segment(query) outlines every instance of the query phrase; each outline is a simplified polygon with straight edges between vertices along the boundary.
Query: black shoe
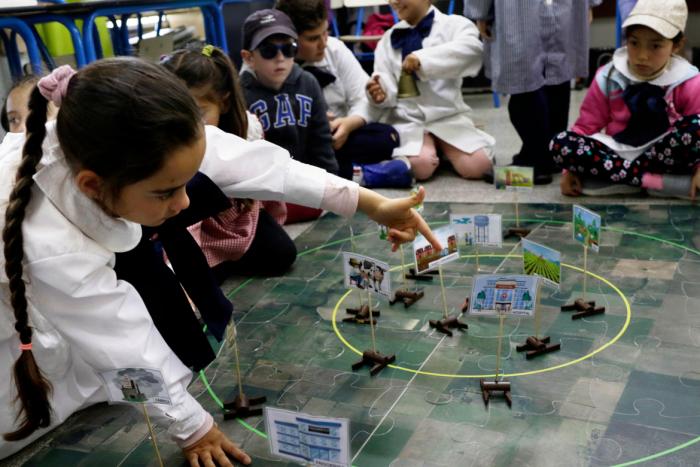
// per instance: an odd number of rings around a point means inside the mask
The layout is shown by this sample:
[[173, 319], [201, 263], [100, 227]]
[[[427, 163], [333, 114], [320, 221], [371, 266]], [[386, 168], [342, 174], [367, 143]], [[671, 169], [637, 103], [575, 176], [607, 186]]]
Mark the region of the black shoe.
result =
[[551, 183], [552, 183], [553, 179], [552, 175], [548, 173], [536, 173], [534, 176], [534, 184], [537, 185], [547, 185]]

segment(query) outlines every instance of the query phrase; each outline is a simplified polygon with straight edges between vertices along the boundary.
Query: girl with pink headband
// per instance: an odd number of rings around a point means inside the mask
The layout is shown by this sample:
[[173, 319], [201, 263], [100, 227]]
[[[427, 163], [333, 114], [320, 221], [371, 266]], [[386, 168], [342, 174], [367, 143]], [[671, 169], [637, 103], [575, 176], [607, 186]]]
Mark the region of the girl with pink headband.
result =
[[[227, 438], [187, 389], [193, 374], [172, 352], [154, 326], [141, 298], [131, 284], [118, 280], [113, 269], [115, 253], [132, 250], [141, 239], [141, 226], [158, 226], [189, 206], [185, 185], [199, 170], [213, 180], [228, 197], [283, 200], [329, 210], [349, 217], [359, 208], [376, 221], [389, 226], [392, 245], [411, 240], [418, 230], [439, 246], [426, 223], [411, 207], [424, 198], [424, 191], [411, 198], [391, 200], [313, 167], [293, 161], [285, 150], [264, 141], [250, 143], [202, 123], [199, 109], [181, 82], [163, 68], [130, 57], [97, 61], [76, 73], [63, 66], [41, 81], [30, 97], [26, 134], [9, 134], [0, 147], [0, 203], [3, 253], [0, 259], [0, 368], [5, 372], [0, 393], [3, 410], [0, 414], [0, 458], [7, 457], [56, 426], [79, 409], [109, 399], [100, 373], [126, 368], [145, 368], [159, 371], [172, 404], [149, 406], [153, 416], [170, 425], [167, 431], [182, 448], [191, 465], [232, 465], [227, 454], [247, 465], [251, 458]], [[60, 106], [56, 121], [45, 122], [48, 99]]]

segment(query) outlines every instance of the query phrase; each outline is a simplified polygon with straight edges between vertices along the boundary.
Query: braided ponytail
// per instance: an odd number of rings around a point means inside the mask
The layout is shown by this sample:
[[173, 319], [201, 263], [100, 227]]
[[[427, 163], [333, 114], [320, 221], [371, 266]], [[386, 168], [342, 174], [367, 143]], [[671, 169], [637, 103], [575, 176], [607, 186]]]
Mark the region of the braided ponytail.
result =
[[4, 244], [5, 270], [9, 280], [10, 298], [15, 317], [15, 328], [19, 334], [21, 345], [21, 353], [13, 368], [14, 378], [17, 390], [17, 399], [21, 403], [18, 416], [22, 420], [17, 431], [3, 434], [5, 441], [16, 441], [26, 438], [39, 428], [49, 427], [51, 419], [51, 407], [49, 401], [49, 395], [52, 389], [50, 383], [42, 374], [35, 360], [31, 349], [32, 329], [29, 324], [22, 263], [24, 258], [22, 224], [25, 217], [25, 211], [31, 197], [31, 188], [34, 183], [33, 176], [42, 157], [42, 145], [46, 132], [45, 126], [48, 103], [36, 87], [30, 96], [29, 107], [30, 112], [27, 121], [27, 137], [23, 150], [23, 156], [17, 172], [16, 182], [10, 196], [5, 216], [5, 226], [2, 232], [2, 239]]

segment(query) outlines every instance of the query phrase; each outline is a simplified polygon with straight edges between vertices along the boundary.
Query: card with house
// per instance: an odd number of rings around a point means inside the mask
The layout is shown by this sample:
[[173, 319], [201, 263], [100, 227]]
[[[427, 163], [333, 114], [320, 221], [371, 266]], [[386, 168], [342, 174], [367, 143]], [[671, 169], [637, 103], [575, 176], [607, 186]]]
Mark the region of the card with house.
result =
[[413, 244], [413, 251], [417, 274], [425, 273], [438, 267], [438, 265], [448, 263], [459, 258], [457, 242], [457, 235], [453, 225], [447, 225], [432, 231], [442, 246], [442, 250], [436, 251], [433, 247], [422, 235], [417, 237]]

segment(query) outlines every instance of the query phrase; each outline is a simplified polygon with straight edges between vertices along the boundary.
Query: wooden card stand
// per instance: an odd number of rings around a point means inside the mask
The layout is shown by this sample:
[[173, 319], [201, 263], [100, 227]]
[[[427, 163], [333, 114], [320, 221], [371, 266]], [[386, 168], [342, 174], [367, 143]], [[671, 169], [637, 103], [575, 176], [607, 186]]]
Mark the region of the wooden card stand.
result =
[[[346, 322], [360, 324], [370, 324], [369, 317], [369, 307], [366, 303], [357, 308], [349, 308], [345, 311], [352, 316], [343, 319], [343, 322]], [[372, 310], [372, 317], [376, 317], [380, 316], [380, 310]], [[373, 319], [373, 324], [376, 324], [377, 321]]]
[[595, 307], [595, 301], [585, 301], [580, 298], [574, 301], [573, 303], [561, 306], [561, 311], [578, 311], [572, 315], [572, 320], [580, 319], [586, 317], [587, 317], [605, 313], [605, 307]]
[[412, 291], [405, 289], [400, 289], [395, 292], [394, 297], [388, 304], [393, 305], [399, 301], [403, 303], [406, 309], [424, 296], [424, 292], [416, 290]]
[[531, 229], [520, 227], [517, 227], [513, 228], [509, 228], [506, 232], [505, 238], [516, 237], [523, 238], [527, 236], [531, 231]]
[[461, 331], [468, 329], [468, 325], [459, 321], [459, 315], [448, 316], [448, 317], [441, 320], [429, 320], [430, 327], [435, 328], [439, 332], [443, 333], [449, 336], [449, 337], [453, 337], [453, 333], [449, 329], [457, 329]]
[[527, 351], [526, 355], [526, 359], [531, 359], [538, 356], [560, 350], [561, 344], [548, 345], [550, 342], [550, 337], [538, 338], [534, 336], [527, 337], [527, 339], [525, 344], [517, 346], [516, 349], [518, 352]]
[[255, 408], [251, 407], [262, 404], [266, 402], [266, 397], [264, 396], [249, 398], [244, 394], [240, 393], [232, 402], [228, 402], [224, 404], [224, 420], [237, 419], [244, 419], [253, 416], [261, 416], [263, 412], [263, 407]]
[[421, 274], [416, 274], [415, 268], [409, 268], [409, 273], [405, 275], [406, 280], [407, 279], [423, 281], [432, 281], [434, 275], [439, 273], [436, 271], [429, 271], [425, 273]]
[[482, 395], [485, 405], [488, 405], [491, 396], [499, 392], [504, 398], [509, 408], [512, 408], [511, 387], [511, 383], [507, 381], [488, 381], [481, 379], [480, 384]]
[[365, 350], [362, 355], [362, 359], [352, 365], [353, 372], [364, 366], [370, 366], [370, 375], [374, 376], [389, 365], [395, 361], [395, 355], [385, 356], [373, 350]]

